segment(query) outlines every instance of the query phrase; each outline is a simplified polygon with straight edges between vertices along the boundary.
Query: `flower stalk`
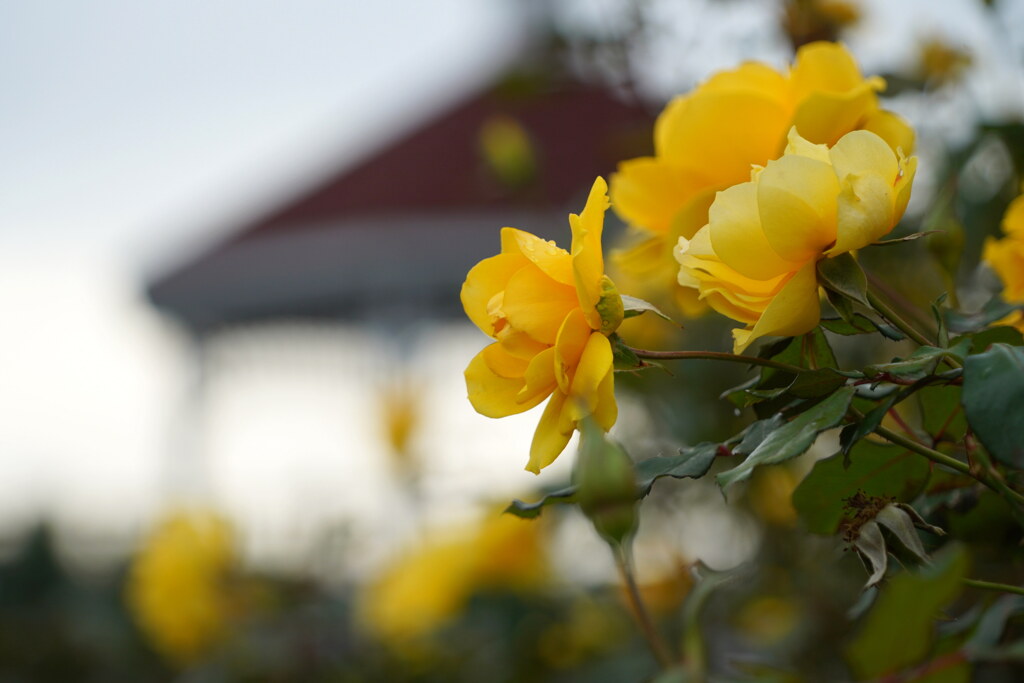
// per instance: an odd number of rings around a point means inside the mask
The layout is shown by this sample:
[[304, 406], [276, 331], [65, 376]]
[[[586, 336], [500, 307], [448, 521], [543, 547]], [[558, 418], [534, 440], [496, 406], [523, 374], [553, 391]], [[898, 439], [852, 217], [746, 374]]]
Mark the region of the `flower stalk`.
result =
[[703, 351], [659, 351], [647, 350], [629, 347], [634, 354], [641, 359], [658, 360], [715, 360], [761, 366], [796, 374], [809, 371], [805, 368], [770, 359], [721, 352]]
[[626, 587], [635, 620], [660, 667], [667, 670], [673, 666], [674, 660], [668, 645], [657, 630], [639, 591], [632, 569], [628, 551], [624, 545], [618, 544], [611, 547], [622, 580]]

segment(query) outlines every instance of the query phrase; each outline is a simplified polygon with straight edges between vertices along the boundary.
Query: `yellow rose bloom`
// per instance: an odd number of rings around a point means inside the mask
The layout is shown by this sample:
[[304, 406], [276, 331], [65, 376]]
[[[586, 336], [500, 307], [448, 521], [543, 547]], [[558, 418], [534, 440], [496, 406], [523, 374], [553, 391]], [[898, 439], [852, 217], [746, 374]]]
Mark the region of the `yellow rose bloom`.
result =
[[[1024, 194], [1011, 201], [1002, 221], [1002, 229], [1005, 236], [1001, 239], [987, 238], [983, 251], [983, 260], [991, 266], [1004, 284], [1003, 299], [1011, 304], [1024, 303]], [[1024, 314], [1016, 312], [999, 322], [1008, 325], [1012, 325], [1024, 332]]]
[[460, 294], [465, 313], [481, 330], [496, 340], [473, 359], [465, 371], [469, 400], [480, 414], [496, 418], [516, 414], [532, 408], [550, 396], [535, 433], [526, 470], [536, 473], [554, 461], [566, 446], [579, 420], [590, 413], [604, 430], [610, 429], [618, 416], [613, 387], [613, 353], [608, 337], [624, 319], [621, 297], [605, 274], [601, 239], [604, 215], [609, 205], [605, 180], [596, 178], [582, 214], [568, 217], [572, 233], [571, 253], [522, 230], [508, 227], [501, 230], [501, 254], [479, 262], [468, 274]]
[[420, 548], [401, 557], [366, 589], [360, 608], [360, 616], [369, 630], [392, 645], [401, 648], [414, 648], [419, 641], [457, 616], [474, 594], [482, 590], [497, 589], [519, 591], [532, 589], [546, 581], [548, 569], [543, 546], [543, 524], [503, 514], [496, 514], [484, 522], [457, 532], [444, 539], [431, 539]]
[[229, 604], [223, 585], [235, 559], [231, 528], [227, 521], [211, 512], [178, 512], [162, 522], [142, 546], [131, 566], [127, 589], [127, 599], [137, 621], [156, 649], [172, 660], [184, 664], [195, 660], [203, 655], [225, 635]]
[[[832, 146], [847, 132], [863, 129], [879, 134], [893, 150], [912, 152], [914, 132], [899, 116], [879, 108], [877, 95], [886, 85], [880, 77], [863, 78], [852, 56], [842, 44], [819, 42], [802, 46], [791, 69], [781, 73], [764, 64], [747, 63], [734, 70], [716, 74], [693, 91], [672, 100], [658, 118], [654, 131], [655, 155], [622, 162], [610, 185], [615, 210], [643, 239], [628, 250], [615, 254], [615, 263], [629, 291], [657, 300], [672, 289], [676, 270], [671, 253], [680, 236], [690, 240], [707, 221], [707, 212], [718, 191], [749, 179], [751, 165], [762, 165], [782, 155], [788, 131], [795, 126], [801, 136], [813, 143]], [[675, 293], [676, 303], [684, 313], [693, 314], [693, 301]]]
[[834, 146], [816, 145], [801, 137], [793, 128], [784, 156], [752, 171], [751, 180], [718, 192], [709, 212], [708, 223], [690, 239], [680, 237], [674, 253], [680, 265], [678, 284], [696, 289], [713, 309], [748, 326], [734, 331], [734, 352], [740, 353], [761, 336], [795, 336], [812, 330], [820, 318], [816, 261], [863, 248], [892, 230], [906, 208], [916, 167], [916, 158], [907, 159], [874, 133], [856, 130], [840, 138]]

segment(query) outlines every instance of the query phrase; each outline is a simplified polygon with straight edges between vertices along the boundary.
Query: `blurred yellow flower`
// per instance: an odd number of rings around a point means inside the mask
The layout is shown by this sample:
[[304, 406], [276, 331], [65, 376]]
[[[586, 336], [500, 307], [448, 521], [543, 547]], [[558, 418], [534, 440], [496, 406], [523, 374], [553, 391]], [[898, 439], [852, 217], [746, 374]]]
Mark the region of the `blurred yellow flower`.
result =
[[[749, 179], [752, 165], [762, 165], [782, 155], [788, 131], [793, 127], [810, 142], [832, 146], [847, 132], [862, 129], [877, 133], [893, 149], [911, 153], [915, 134], [900, 117], [879, 107], [877, 94], [886, 84], [880, 77], [863, 78], [852, 56], [842, 44], [818, 42], [801, 47], [792, 68], [782, 73], [760, 63], [747, 63], [734, 70], [718, 73], [690, 93], [673, 99], [659, 116], [654, 129], [655, 156], [624, 161], [612, 178], [611, 193], [617, 213], [640, 234], [641, 241], [625, 251], [615, 253], [616, 278], [633, 294], [658, 301], [673, 289], [676, 269], [671, 253], [680, 236], [689, 239], [707, 222], [708, 210], [718, 191]], [[693, 300], [674, 295], [682, 312], [692, 314], [695, 310]]]
[[810, 331], [820, 319], [816, 261], [859, 249], [887, 234], [900, 219], [909, 200], [917, 160], [894, 152], [882, 138], [868, 131], [855, 131], [842, 137], [833, 147], [813, 144], [792, 129], [784, 156], [751, 173], [752, 179], [718, 193], [709, 211], [709, 222], [690, 240], [680, 236], [675, 252], [681, 267], [678, 276], [679, 285], [695, 288], [715, 310], [748, 326], [733, 331], [735, 353], [740, 353], [761, 336], [794, 336]]
[[421, 548], [402, 557], [366, 589], [361, 607], [361, 616], [367, 627], [379, 637], [397, 647], [414, 647], [416, 643], [458, 615], [473, 595], [483, 590], [499, 589], [516, 591], [531, 590], [542, 584], [547, 576], [547, 563], [542, 541], [543, 524], [507, 515], [495, 515], [482, 523], [441, 540], [428, 541]]
[[396, 464], [405, 467], [410, 466], [413, 454], [413, 438], [420, 424], [421, 415], [420, 394], [408, 381], [398, 383], [383, 390], [380, 399], [382, 436], [387, 444]]
[[228, 614], [228, 598], [225, 588], [226, 578], [235, 561], [232, 530], [228, 522], [213, 512], [177, 512], [163, 521], [145, 541], [131, 566], [127, 589], [127, 600], [139, 625], [156, 649], [173, 661], [184, 664], [195, 660], [207, 653], [225, 634]]
[[933, 37], [923, 41], [919, 46], [918, 63], [918, 76], [928, 85], [938, 86], [959, 81], [972, 64], [972, 57], [970, 53], [937, 37]]
[[[999, 239], [989, 238], [985, 242], [982, 259], [990, 265], [1003, 282], [1004, 287], [1002, 295], [1005, 301], [1016, 304], [1024, 304], [1024, 194], [1011, 201], [1002, 221], [1003, 237]], [[1017, 311], [999, 323], [1012, 325], [1024, 332], [1024, 313]]]
[[590, 413], [605, 431], [611, 428], [618, 414], [614, 396], [612, 349], [608, 337], [623, 320], [623, 305], [616, 288], [605, 274], [601, 239], [604, 215], [609, 205], [605, 180], [596, 178], [582, 214], [568, 217], [572, 233], [571, 253], [522, 230], [506, 227], [501, 230], [501, 253], [472, 267], [461, 290], [461, 300], [467, 316], [483, 331], [496, 340], [473, 359], [465, 371], [469, 399], [478, 413], [495, 418], [516, 414], [532, 408], [550, 396], [534, 436], [526, 469], [535, 473], [555, 460], [566, 446], [580, 419]]

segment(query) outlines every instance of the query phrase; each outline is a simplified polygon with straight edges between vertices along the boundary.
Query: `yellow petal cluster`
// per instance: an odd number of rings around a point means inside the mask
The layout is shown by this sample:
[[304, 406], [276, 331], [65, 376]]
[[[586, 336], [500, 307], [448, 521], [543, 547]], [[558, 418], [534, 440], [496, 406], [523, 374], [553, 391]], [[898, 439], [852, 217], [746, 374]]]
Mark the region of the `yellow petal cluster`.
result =
[[496, 340], [473, 359], [465, 371], [469, 400], [479, 413], [495, 419], [531, 409], [550, 396], [533, 439], [527, 470], [537, 473], [552, 462], [564, 450], [579, 420], [590, 413], [604, 430], [610, 429], [618, 416], [613, 387], [613, 353], [608, 337], [623, 320], [622, 298], [605, 274], [601, 239], [604, 215], [609, 205], [605, 180], [597, 177], [581, 215], [569, 215], [572, 238], [571, 253], [522, 230], [508, 227], [501, 230], [501, 254], [479, 262], [468, 274], [460, 294], [465, 313], [481, 330]]
[[546, 581], [548, 569], [543, 543], [544, 525], [508, 515], [496, 514], [483, 523], [457, 532], [443, 539], [430, 540], [420, 548], [402, 557], [366, 589], [360, 614], [367, 627], [380, 638], [398, 648], [413, 647], [420, 640], [458, 615], [473, 595], [483, 590], [531, 590]]
[[[1003, 239], [988, 238], [983, 248], [983, 260], [989, 264], [1003, 282], [1004, 287], [1002, 295], [1005, 301], [1016, 304], [1024, 304], [1024, 194], [1011, 201], [1002, 221]], [[1024, 332], [1024, 314], [1016, 312], [1000, 323], [1012, 325]]]
[[[877, 93], [886, 85], [880, 77], [864, 78], [847, 49], [841, 44], [818, 42], [801, 47], [791, 68], [781, 73], [764, 64], [747, 63], [734, 70], [716, 74], [693, 91], [672, 100], [657, 119], [654, 132], [655, 156], [624, 161], [612, 178], [611, 193], [617, 213], [641, 234], [643, 240], [627, 251], [616, 254], [615, 265], [623, 271], [623, 282], [632, 293], [658, 301], [657, 291], [670, 291], [676, 270], [671, 252], [679, 237], [690, 239], [707, 221], [707, 212], [717, 191], [748, 180], [752, 164], [761, 166], [783, 154], [788, 131], [795, 126], [801, 136], [813, 143], [832, 146], [847, 132], [866, 129], [879, 135], [894, 150], [913, 151], [914, 131], [898, 116], [880, 108]], [[693, 306], [684, 299], [676, 301], [685, 313]], [[634, 282], [646, 286], [634, 289]]]
[[235, 561], [233, 534], [228, 522], [214, 513], [192, 511], [176, 513], [164, 520], [145, 541], [132, 564], [127, 590], [127, 600], [138, 623], [156, 649], [173, 661], [186, 664], [202, 656], [224, 636], [227, 627], [228, 607], [225, 580]]
[[674, 253], [680, 265], [678, 283], [695, 289], [715, 310], [748, 326], [733, 331], [735, 353], [740, 353], [761, 336], [792, 336], [808, 332], [819, 322], [820, 314], [816, 266], [818, 260], [859, 249], [887, 234], [900, 219], [909, 200], [917, 160], [894, 153], [886, 141], [869, 131], [854, 131], [843, 136], [831, 147], [811, 143], [792, 129], [784, 156], [752, 171], [752, 179], [719, 192], [709, 210], [708, 223], [690, 239], [680, 237]]

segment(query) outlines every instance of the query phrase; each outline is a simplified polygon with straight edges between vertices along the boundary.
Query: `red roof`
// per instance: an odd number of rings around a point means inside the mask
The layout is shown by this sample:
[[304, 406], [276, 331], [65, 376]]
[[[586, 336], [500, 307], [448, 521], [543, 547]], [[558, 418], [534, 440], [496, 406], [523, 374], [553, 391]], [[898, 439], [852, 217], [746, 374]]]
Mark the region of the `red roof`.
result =
[[[452, 297], [447, 287], [457, 287], [469, 266], [497, 247], [497, 229], [519, 215], [561, 215], [557, 225], [520, 225], [539, 233], [565, 228], [566, 211], [578, 211], [595, 176], [609, 174], [619, 161], [650, 152], [652, 116], [646, 108], [621, 101], [602, 88], [573, 83], [556, 88], [517, 88], [505, 83], [470, 97], [371, 156], [324, 179], [320, 184], [237, 231], [234, 237], [151, 284], [148, 291], [155, 304], [195, 327], [254, 318], [326, 312], [331, 315], [345, 315], [348, 300], [360, 300], [359, 284], [352, 277], [343, 282], [331, 274], [311, 272], [311, 263], [320, 262], [321, 269], [363, 269], [368, 258], [381, 260], [380, 250], [366, 241], [387, 239], [381, 231], [408, 234], [430, 230], [452, 218], [443, 240], [424, 239], [418, 253], [400, 254], [373, 266], [394, 273], [408, 292], [428, 284], [415, 282], [416, 269], [397, 258], [431, 262], [429, 250], [460, 251], [440, 282], [432, 272], [429, 287], [442, 287], [440, 298]], [[497, 117], [516, 122], [525, 132], [536, 155], [532, 181], [516, 185], [500, 182], [480, 151], [480, 133], [485, 124]], [[330, 266], [321, 254], [312, 254], [305, 263], [298, 243], [315, 244], [310, 235], [333, 232], [330, 242], [339, 250]], [[283, 283], [303, 281], [293, 294], [279, 291]], [[481, 216], [494, 216], [495, 225], [473, 222]], [[288, 259], [273, 259], [273, 250], [282, 248]], [[258, 260], [247, 255], [259, 252]]]

